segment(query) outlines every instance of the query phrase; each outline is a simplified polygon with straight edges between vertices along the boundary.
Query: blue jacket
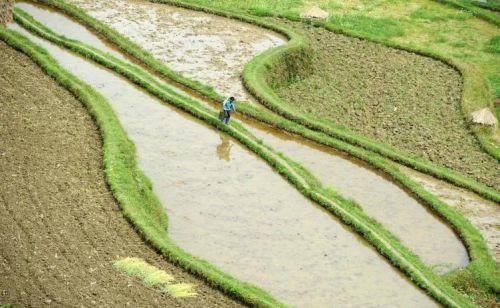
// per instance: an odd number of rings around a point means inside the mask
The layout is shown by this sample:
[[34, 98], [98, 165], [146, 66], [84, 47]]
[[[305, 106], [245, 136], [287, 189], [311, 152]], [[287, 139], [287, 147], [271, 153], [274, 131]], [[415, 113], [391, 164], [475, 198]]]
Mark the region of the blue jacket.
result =
[[224, 99], [223, 106], [223, 110], [226, 111], [235, 111], [235, 108], [234, 101], [230, 101], [230, 100], [228, 97], [225, 101]]

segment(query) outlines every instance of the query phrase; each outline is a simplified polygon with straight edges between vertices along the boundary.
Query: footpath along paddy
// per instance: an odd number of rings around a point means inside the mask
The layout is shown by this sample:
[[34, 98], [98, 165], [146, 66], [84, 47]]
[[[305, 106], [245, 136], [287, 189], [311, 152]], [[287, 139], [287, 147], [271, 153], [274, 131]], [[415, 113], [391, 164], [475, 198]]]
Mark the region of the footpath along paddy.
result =
[[[222, 135], [214, 141], [209, 138], [204, 138], [205, 134], [196, 131], [193, 124], [187, 124], [181, 129], [170, 127], [174, 121], [165, 116], [161, 116], [159, 110], [144, 108], [142, 96], [128, 95], [132, 103], [137, 105], [128, 107], [135, 117], [148, 120], [138, 123], [137, 119], [132, 129], [139, 130], [144, 124], [161, 123], [169, 132], [162, 133], [159, 129], [153, 129], [150, 136], [142, 136], [133, 137], [118, 110], [117, 112], [131, 138], [137, 145], [140, 165], [153, 181], [155, 188], [169, 211], [171, 222], [170, 233], [172, 238], [176, 241], [174, 234], [176, 227], [173, 216], [178, 211], [183, 213], [184, 227], [177, 225], [180, 234], [186, 235], [186, 244], [196, 246], [189, 249], [181, 242], [177, 241], [182, 247], [196, 255], [202, 256], [223, 269], [241, 278], [236, 272], [230, 271], [204, 255], [221, 253], [218, 243], [227, 241], [227, 232], [236, 231], [235, 238], [244, 237], [249, 237], [256, 241], [255, 235], [263, 232], [253, 233], [250, 224], [254, 224], [257, 229], [261, 223], [262, 206], [283, 202], [288, 208], [279, 207], [274, 209], [277, 213], [270, 220], [266, 216], [265, 221], [277, 225], [269, 228], [279, 227], [278, 233], [289, 236], [298, 230], [298, 235], [308, 236], [309, 232], [304, 232], [302, 228], [317, 228], [318, 224], [314, 216], [308, 216], [307, 212], [297, 211], [290, 203], [296, 203], [300, 207], [308, 206], [314, 208], [309, 204], [302, 205], [293, 199], [293, 195], [284, 200], [275, 200], [280, 198], [272, 194], [280, 196], [288, 194], [286, 189], [294, 189], [287, 184], [283, 186], [273, 184], [263, 172], [266, 179], [265, 184], [258, 175], [254, 178], [253, 165], [246, 162], [244, 153], [249, 154], [229, 138]], [[429, 213], [419, 204], [398, 187], [360, 163], [351, 161], [346, 157], [329, 149], [315, 148], [302, 140], [283, 134], [254, 123], [248, 128], [267, 143], [277, 148], [305, 165], [324, 183], [336, 187], [343, 195], [356, 199], [370, 215], [375, 217], [386, 225], [385, 219], [389, 221], [395, 217], [406, 222], [399, 225], [388, 225], [388, 229], [401, 238], [403, 242], [418, 254], [423, 260], [432, 265], [448, 263], [450, 268], [454, 268], [467, 264], [467, 255], [461, 244], [447, 227]], [[206, 220], [208, 215], [220, 215], [213, 220], [218, 222], [222, 239], [212, 235], [209, 226], [202, 224], [198, 230], [187, 230], [185, 223], [192, 222], [195, 226]], [[52, 13], [48, 11], [39, 10], [29, 5], [21, 3], [21, 7], [53, 29], [57, 31], [50, 22]], [[251, 221], [246, 218], [239, 218], [242, 213], [233, 213], [237, 210], [241, 211], [241, 206], [248, 208], [245, 203], [256, 207], [254, 203], [262, 203], [256, 210], [261, 212], [257, 217], [253, 217]], [[87, 40], [85, 35], [75, 37], [75, 33], [82, 33], [81, 28], [76, 31], [69, 20], [61, 31], [70, 31], [63, 34], [68, 37], [77, 39], [96, 46], [93, 41], [98, 39]], [[289, 214], [284, 213], [279, 210], [289, 210], [299, 213], [295, 219], [301, 219], [302, 224], [306, 223], [295, 230], [290, 225]], [[245, 255], [241, 256], [241, 251], [229, 250], [233, 252], [229, 257], [230, 263], [246, 264]], [[287, 267], [286, 263], [279, 258], [285, 258], [291, 251], [281, 251], [282, 255], [273, 253], [269, 254], [270, 259], [278, 260], [276, 266]], [[113, 99], [123, 94], [122, 90], [118, 95], [111, 86], [108, 98], [115, 108]], [[248, 256], [252, 252], [258, 251], [261, 244], [246, 246]], [[300, 294], [311, 294], [304, 284], [304, 280], [292, 282], [305, 289]], [[258, 191], [259, 195], [237, 193], [248, 188], [254, 191]], [[207, 161], [211, 160], [218, 159], [220, 163], [213, 170]], [[177, 199], [180, 207], [183, 203], [185, 208], [181, 210], [171, 206], [173, 201]], [[185, 133], [200, 136], [203, 142], [193, 137], [187, 139], [183, 137]], [[106, 82], [93, 83], [100, 90], [106, 89]], [[296, 243], [290, 241], [289, 245], [298, 249], [301, 254], [309, 254], [298, 247]], [[275, 294], [272, 289], [261, 283], [253, 280], [242, 278], [260, 285]], [[435, 253], [436, 249], [440, 249], [443, 253], [433, 260], [431, 252]], [[311, 279], [315, 275], [314, 271], [304, 269], [305, 274]], [[425, 222], [417, 227], [406, 220], [412, 218], [417, 222]], [[206, 241], [212, 237], [215, 245], [212, 249]], [[194, 232], [200, 241], [197, 243], [188, 237], [192, 237]], [[208, 183], [199, 180], [200, 177], [214, 179]], [[330, 216], [316, 209], [316, 212], [331, 220]], [[336, 282], [340, 272], [338, 268], [333, 274]], [[324, 290], [322, 285], [318, 293], [323, 295], [329, 290]], [[143, 139], [144, 144], [140, 147], [136, 139]], [[166, 165], [167, 173], [160, 169], [161, 164]], [[429, 235], [436, 240], [426, 244]], [[419, 228], [423, 228], [430, 232], [424, 235]], [[329, 243], [338, 245], [338, 237]], [[176, 156], [174, 150], [180, 149], [182, 153]], [[178, 138], [177, 145], [172, 138], [172, 134]], [[273, 231], [265, 236], [278, 236]], [[237, 183], [235, 187], [227, 187], [229, 183]], [[328, 267], [332, 259], [321, 265]], [[192, 174], [184, 174], [190, 169], [194, 169]], [[312, 249], [315, 256], [319, 253], [317, 249]], [[364, 201], [368, 202], [372, 206], [365, 207]], [[222, 214], [213, 212], [218, 207]], [[324, 253], [324, 257], [330, 258], [331, 254]], [[235, 262], [237, 258], [243, 258], [242, 262]], [[303, 198], [296, 192], [297, 200]], [[145, 149], [146, 154], [141, 154], [141, 148]], [[312, 221], [311, 226], [307, 227], [307, 221]], [[145, 166], [150, 162], [149, 172]], [[376, 198], [366, 192], [367, 190], [376, 196]], [[163, 106], [159, 106], [161, 110], [168, 109]], [[246, 164], [247, 170], [239, 164]], [[154, 144], [164, 142], [168, 138], [166, 144]], [[268, 191], [268, 187], [272, 187], [274, 191]], [[236, 228], [231, 227], [231, 223], [235, 223]], [[292, 266], [296, 263], [294, 259], [290, 264]], [[308, 262], [309, 266], [314, 266], [313, 262]], [[157, 113], [154, 117], [148, 113]], [[259, 161], [264, 166], [271, 171], [265, 164]], [[186, 194], [180, 198], [176, 195]], [[248, 217], [253, 216], [249, 210]], [[274, 279], [277, 277], [260, 277]], [[195, 171], [204, 170], [200, 174]], [[43, 20], [45, 15], [50, 17]], [[361, 280], [356, 283], [364, 284]], [[210, 147], [215, 150], [209, 152]], [[264, 276], [270, 275], [267, 271]], [[196, 125], [203, 127], [202, 123]], [[142, 133], [147, 134], [143, 128]], [[203, 250], [198, 253], [196, 249]], [[204, 130], [210, 130], [206, 126]], [[180, 160], [179, 155], [184, 156]], [[161, 196], [164, 191], [165, 197]], [[105, 49], [102, 44], [100, 48]], [[162, 160], [173, 160], [168, 162]], [[195, 192], [197, 196], [191, 195]], [[254, 156], [253, 160], [258, 161]], [[211, 249], [215, 251], [205, 251]], [[255, 165], [259, 169], [263, 169]]]

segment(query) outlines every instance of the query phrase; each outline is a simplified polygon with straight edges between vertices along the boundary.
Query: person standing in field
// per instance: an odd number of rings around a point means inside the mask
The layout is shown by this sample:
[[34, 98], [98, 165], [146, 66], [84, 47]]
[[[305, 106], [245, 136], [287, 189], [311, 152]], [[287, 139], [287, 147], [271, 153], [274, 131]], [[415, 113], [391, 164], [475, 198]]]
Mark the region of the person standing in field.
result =
[[235, 98], [231, 96], [232, 97], [227, 98], [223, 103], [223, 119], [225, 123], [225, 124], [229, 124], [231, 115], [232, 112], [235, 111]]

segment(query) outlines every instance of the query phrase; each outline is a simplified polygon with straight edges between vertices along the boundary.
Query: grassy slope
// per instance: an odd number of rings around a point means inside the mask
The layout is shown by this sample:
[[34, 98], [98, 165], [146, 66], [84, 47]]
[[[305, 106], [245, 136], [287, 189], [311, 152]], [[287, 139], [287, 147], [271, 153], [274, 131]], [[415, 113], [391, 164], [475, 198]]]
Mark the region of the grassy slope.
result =
[[[432, 206], [436, 208], [440, 214], [445, 216], [457, 228], [468, 244], [474, 261], [469, 268], [471, 273], [477, 273], [480, 282], [484, 278], [491, 281], [492, 280], [487, 278], [487, 272], [494, 272], [495, 270], [487, 251], [483, 248], [484, 241], [470, 225], [470, 224], [459, 215], [451, 211], [436, 198], [427, 193], [417, 185], [413, 187], [415, 191], [421, 198], [430, 202]], [[360, 220], [366, 222], [353, 221], [353, 218], [345, 212], [346, 207], [349, 211], [353, 211], [352, 204], [339, 196], [333, 196], [333, 199], [343, 205], [344, 210], [340, 209], [323, 197], [321, 192], [305, 193], [342, 218], [346, 222], [353, 225], [360, 232], [372, 242], [383, 254], [388, 255], [390, 259], [404, 269], [414, 280], [422, 282], [421, 278], [412, 276], [415, 275], [401, 261], [400, 257], [395, 256], [392, 249], [387, 250], [388, 246], [398, 247], [400, 245], [388, 234], [385, 235], [392, 244], [387, 244], [387, 240], [380, 242], [380, 238], [373, 237], [373, 230], [367, 233], [366, 224], [371, 225], [377, 229], [376, 233], [388, 233], [375, 223], [365, 217]], [[109, 61], [95, 54], [91, 49], [72, 41], [65, 41], [61, 38], [55, 38], [47, 29], [43, 31], [37, 31], [37, 28], [43, 28], [43, 26], [30, 27], [40, 34], [52, 39], [60, 44], [64, 45], [84, 55], [120, 72], [128, 78], [149, 90], [153, 93], [164, 99], [165, 98], [150, 86], [151, 81], [147, 82], [141, 82], [142, 77], [135, 77], [122, 68], [123, 65], [115, 65], [116, 60]], [[413, 264], [422, 264], [401, 247], [397, 249], [402, 250], [407, 259], [414, 260]], [[406, 184], [412, 184], [410, 179], [406, 178], [400, 174], [402, 182]], [[377, 164], [382, 168], [391, 169], [389, 165], [384, 165], [383, 161]], [[313, 186], [315, 185], [315, 179], [307, 181]], [[299, 183], [299, 188], [304, 192], [305, 189]], [[25, 24], [22, 17], [16, 19]], [[262, 156], [268, 156], [263, 153], [258, 153]], [[393, 168], [392, 172], [398, 173], [397, 171]], [[434, 293], [437, 299], [441, 297]], [[145, 80], [151, 79], [144, 76]], [[378, 159], [372, 159], [375, 163]], [[138, 70], [128, 70], [132, 72]], [[144, 75], [139, 71], [139, 75]], [[486, 285], [491, 284], [486, 281]]]
[[54, 59], [50, 57], [46, 51], [15, 32], [0, 28], [0, 38], [13, 47], [25, 53], [31, 58], [43, 69], [45, 73], [52, 77], [62, 86], [69, 90], [75, 97], [81, 101], [95, 120], [102, 134], [104, 151], [104, 166], [106, 179], [125, 216], [137, 229], [147, 242], [151, 244], [168, 258], [172, 262], [201, 277], [227, 294], [249, 305], [261, 307], [278, 307], [282, 305], [262, 290], [237, 280], [220, 271], [211, 265], [184, 252], [168, 239], [167, 230], [168, 223], [166, 215], [161, 204], [153, 193], [151, 183], [136, 166], [134, 145], [129, 141], [114, 113], [104, 98], [90, 87], [60, 67]]

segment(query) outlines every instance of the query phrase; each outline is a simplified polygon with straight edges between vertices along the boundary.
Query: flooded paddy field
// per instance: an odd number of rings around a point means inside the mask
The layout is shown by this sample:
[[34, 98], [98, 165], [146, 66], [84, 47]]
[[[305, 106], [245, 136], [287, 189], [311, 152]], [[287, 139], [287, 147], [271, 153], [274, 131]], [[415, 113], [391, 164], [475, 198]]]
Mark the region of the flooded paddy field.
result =
[[[293, 138], [267, 127], [246, 121], [247, 128], [264, 141], [298, 161], [311, 170], [315, 176], [321, 180], [325, 186], [331, 186], [345, 196], [358, 201], [368, 214], [380, 221], [406, 245], [430, 265], [437, 266], [438, 271], [443, 272], [466, 265], [468, 261], [467, 252], [459, 240], [445, 224], [435, 217], [413, 198], [402, 189], [376, 173], [365, 164], [358, 162], [351, 162], [351, 158], [336, 151], [315, 145], [300, 138]], [[164, 6], [155, 5], [151, 7], [168, 16], [175, 8], [168, 7], [166, 12], [161, 11]], [[229, 20], [228, 23], [234, 23], [231, 28], [236, 29], [240, 26], [240, 22]], [[240, 70], [245, 62], [245, 58], [240, 57]], [[428, 241], [429, 236], [437, 237], [437, 241]], [[35, 14], [44, 14], [33, 10], [27, 10]], [[127, 25], [122, 25], [121, 29], [126, 32]], [[114, 15], [127, 15], [120, 12], [114, 12]], [[177, 27], [184, 27], [183, 23]], [[225, 33], [218, 35], [224, 37]]]

